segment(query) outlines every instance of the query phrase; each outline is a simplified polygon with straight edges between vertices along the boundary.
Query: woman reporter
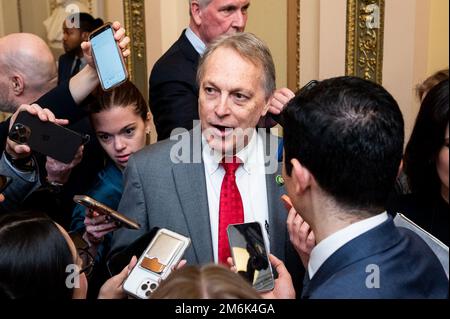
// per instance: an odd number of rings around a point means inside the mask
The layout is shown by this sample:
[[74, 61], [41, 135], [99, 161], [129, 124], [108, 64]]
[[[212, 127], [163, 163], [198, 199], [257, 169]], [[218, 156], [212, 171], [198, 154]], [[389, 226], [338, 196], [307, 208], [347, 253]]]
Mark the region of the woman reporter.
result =
[[[84, 265], [75, 245], [68, 233], [60, 226], [52, 221], [48, 216], [35, 212], [27, 212], [0, 216], [0, 299], [35, 299], [44, 300], [85, 299], [87, 292], [87, 283], [85, 272], [90, 268]], [[97, 298], [117, 299], [126, 298], [121, 285], [136, 262], [134, 257], [129, 265], [118, 275], [105, 282]]]

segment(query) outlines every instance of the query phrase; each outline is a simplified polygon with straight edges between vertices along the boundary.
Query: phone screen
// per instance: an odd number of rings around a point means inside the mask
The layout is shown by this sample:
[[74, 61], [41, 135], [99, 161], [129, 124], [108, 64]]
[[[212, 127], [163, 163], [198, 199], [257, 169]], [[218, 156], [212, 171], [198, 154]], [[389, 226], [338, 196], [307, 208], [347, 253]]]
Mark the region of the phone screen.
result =
[[237, 224], [228, 226], [228, 236], [233, 260], [239, 274], [240, 274], [253, 285], [254, 288], [259, 291], [268, 291], [274, 288], [274, 281], [272, 271], [268, 257], [261, 226], [258, 222], [252, 222], [254, 223]]
[[127, 74], [115, 40], [111, 26], [106, 26], [101, 32], [94, 35], [90, 40], [92, 47], [100, 80], [104, 89], [107, 90], [126, 80]]

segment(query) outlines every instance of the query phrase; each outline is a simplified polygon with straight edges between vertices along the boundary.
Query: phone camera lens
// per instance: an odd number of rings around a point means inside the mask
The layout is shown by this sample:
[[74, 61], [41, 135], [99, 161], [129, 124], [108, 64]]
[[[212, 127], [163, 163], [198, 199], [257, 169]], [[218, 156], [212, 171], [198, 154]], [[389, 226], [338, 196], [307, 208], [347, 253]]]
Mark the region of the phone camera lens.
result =
[[153, 283], [150, 285], [150, 288], [152, 291], [156, 289], [157, 288], [157, 284]]
[[150, 297], [151, 293], [151, 291], [146, 291], [145, 295], [147, 296], [145, 297]]
[[146, 290], [148, 289], [148, 285], [147, 284], [143, 284], [141, 287], [141, 289], [145, 291]]

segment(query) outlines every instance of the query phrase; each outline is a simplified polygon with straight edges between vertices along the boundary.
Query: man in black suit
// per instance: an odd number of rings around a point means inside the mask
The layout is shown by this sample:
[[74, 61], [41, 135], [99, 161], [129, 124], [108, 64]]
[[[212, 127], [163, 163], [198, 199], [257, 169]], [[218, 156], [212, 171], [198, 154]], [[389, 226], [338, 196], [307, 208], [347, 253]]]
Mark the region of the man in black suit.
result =
[[[199, 119], [198, 106], [199, 89], [196, 80], [196, 74], [199, 59], [203, 54], [209, 44], [221, 35], [244, 31], [248, 16], [249, 0], [190, 0], [190, 23], [188, 28], [183, 31], [180, 37], [155, 64], [150, 75], [149, 88], [150, 109], [153, 115], [159, 141], [169, 138], [172, 130], [179, 127], [189, 130], [193, 128], [193, 120]], [[281, 107], [295, 95], [288, 89], [284, 88], [276, 91], [270, 103], [269, 112], [275, 114], [279, 114]]]
[[79, 13], [77, 16], [73, 15], [68, 16], [63, 23], [63, 45], [65, 53], [60, 56], [58, 64], [58, 84], [62, 82], [67, 82], [83, 68], [86, 66], [87, 62], [83, 55], [81, 47], [81, 42], [88, 41], [88, 37], [91, 32], [102, 25], [103, 21], [100, 19], [94, 19], [89, 13]]

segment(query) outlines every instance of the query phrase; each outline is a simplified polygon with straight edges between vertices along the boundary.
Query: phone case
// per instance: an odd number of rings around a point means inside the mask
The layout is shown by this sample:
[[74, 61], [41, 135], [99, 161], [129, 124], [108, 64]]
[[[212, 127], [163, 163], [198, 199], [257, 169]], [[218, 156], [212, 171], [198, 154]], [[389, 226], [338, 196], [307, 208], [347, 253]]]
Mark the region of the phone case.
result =
[[258, 222], [250, 222], [252, 223], [232, 224], [228, 226], [227, 231], [233, 262], [237, 270], [257, 291], [262, 292], [271, 291], [274, 287], [274, 279], [270, 262], [268, 256], [268, 251], [264, 239], [262, 231], [262, 225]]
[[71, 130], [50, 122], [43, 122], [37, 117], [25, 111], [21, 111], [18, 115], [15, 122], [12, 127], [9, 134], [9, 138], [13, 141], [20, 144], [27, 144], [32, 150], [48, 156], [54, 159], [67, 164], [72, 161], [79, 147], [89, 138]]
[[75, 195], [73, 199], [75, 202], [85, 207], [96, 211], [100, 214], [107, 215], [114, 219], [116, 221], [120, 222], [124, 227], [132, 229], [140, 229], [140, 224], [133, 220], [121, 214], [109, 207], [103, 204], [88, 196], [84, 195]]
[[159, 285], [160, 281], [166, 279], [171, 272], [173, 267], [180, 261], [183, 256], [185, 251], [191, 243], [189, 238], [164, 228], [162, 228], [157, 233], [145, 251], [139, 259], [137, 264], [123, 284], [124, 291], [137, 298], [143, 299], [147, 299], [151, 294]]
[[[99, 65], [97, 59], [98, 58], [100, 58], [96, 56], [95, 50], [92, 49], [92, 54], [94, 62], [100, 82], [103, 91], [110, 91], [124, 83], [128, 80], [128, 76], [129, 76], [125, 62], [122, 55], [120, 47], [116, 44], [115, 46], [117, 49], [119, 54], [120, 60], [122, 67], [122, 71], [124, 72], [125, 76], [123, 80], [109, 87], [106, 86], [102, 77], [99, 70]], [[112, 30], [112, 25], [111, 23], [107, 23], [102, 26], [91, 32], [89, 36], [89, 41], [91, 41], [94, 37], [103, 32], [107, 29], [111, 29], [111, 32], [115, 33]]]

